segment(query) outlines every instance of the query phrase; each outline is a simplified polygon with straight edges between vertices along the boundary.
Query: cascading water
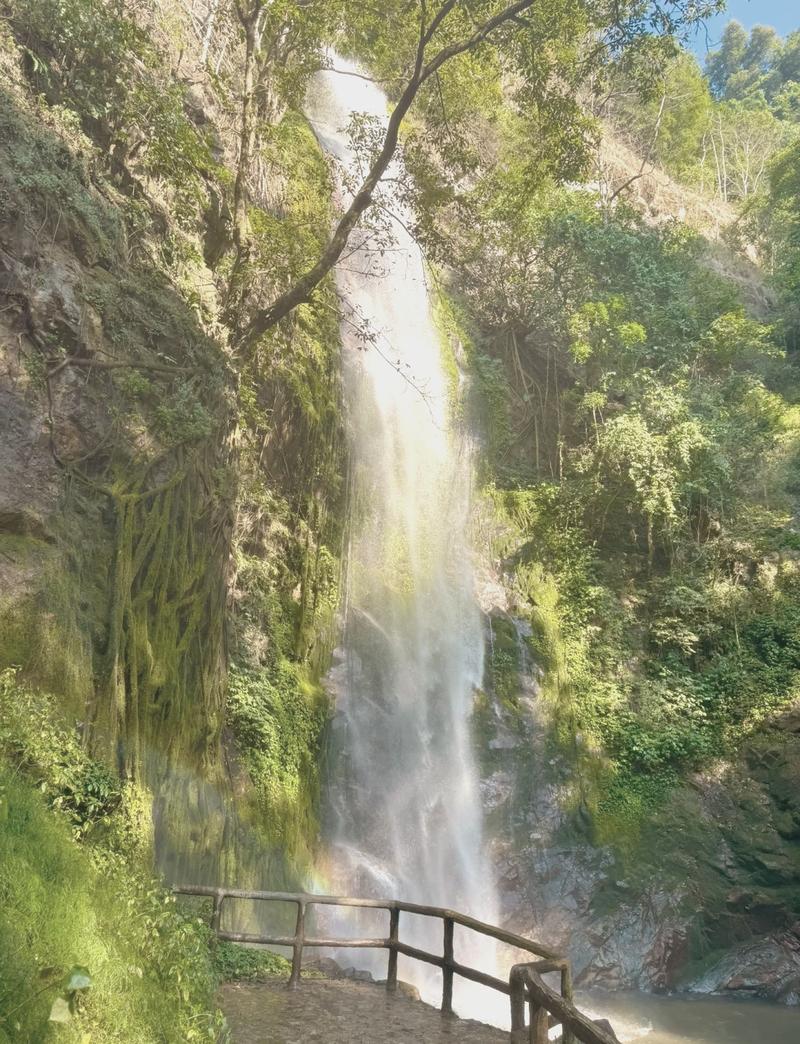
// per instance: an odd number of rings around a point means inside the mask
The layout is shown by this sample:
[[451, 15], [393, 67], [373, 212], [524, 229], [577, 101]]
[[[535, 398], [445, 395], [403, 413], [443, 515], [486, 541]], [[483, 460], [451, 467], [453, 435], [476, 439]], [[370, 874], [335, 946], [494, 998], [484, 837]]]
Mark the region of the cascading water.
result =
[[[358, 233], [337, 270], [337, 283], [344, 302], [344, 377], [351, 437], [350, 534], [345, 621], [339, 664], [330, 674], [337, 710], [328, 793], [329, 885], [351, 894], [393, 897], [458, 909], [485, 920], [495, 920], [494, 892], [483, 846], [479, 782], [468, 721], [474, 692], [483, 679], [483, 634], [467, 537], [471, 487], [471, 455], [467, 436], [451, 423], [450, 392], [439, 339], [432, 321], [422, 258], [398, 199], [391, 199], [393, 243], [378, 250], [368, 232]], [[307, 105], [319, 141], [341, 166], [345, 183], [360, 172], [347, 130], [354, 113], [386, 124], [386, 97], [350, 64], [336, 57], [335, 68], [317, 75]], [[457, 959], [493, 971], [494, 945], [482, 936], [457, 937]], [[401, 939], [441, 953], [441, 923], [417, 924], [408, 916]], [[406, 966], [400, 975], [417, 983], [426, 999], [436, 999], [437, 981], [418, 964]], [[457, 991], [456, 1009], [476, 1015], [475, 989]], [[359, 332], [368, 329], [367, 349]]]

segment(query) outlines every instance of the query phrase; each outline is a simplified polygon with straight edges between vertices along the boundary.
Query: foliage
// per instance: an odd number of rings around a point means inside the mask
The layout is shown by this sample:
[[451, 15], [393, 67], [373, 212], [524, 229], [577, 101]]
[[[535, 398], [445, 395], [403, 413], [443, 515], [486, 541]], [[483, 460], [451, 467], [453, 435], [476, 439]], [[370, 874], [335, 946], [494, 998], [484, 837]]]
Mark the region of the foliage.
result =
[[783, 40], [769, 27], [756, 26], [749, 35], [736, 21], [726, 27], [720, 47], [708, 55], [704, 76], [693, 56], [675, 45], [672, 49], [651, 39], [640, 41], [611, 66], [608, 91], [599, 106], [599, 114], [611, 125], [616, 135], [628, 142], [647, 164], [656, 163], [691, 185], [732, 204], [759, 196], [766, 187], [768, 166], [778, 150], [795, 138], [800, 118], [800, 30]]
[[[496, 551], [513, 580], [519, 610], [531, 620], [533, 657], [544, 671], [542, 689], [553, 723], [552, 740], [581, 766], [582, 801], [608, 829], [643, 815], [687, 772], [731, 751], [798, 692], [800, 661], [794, 638], [800, 589], [791, 519], [796, 496], [793, 472], [798, 451], [797, 376], [771, 328], [744, 315], [729, 287], [704, 270], [700, 243], [681, 228], [649, 229], [623, 208], [603, 214], [586, 195], [550, 190], [508, 215], [490, 198], [491, 235], [506, 248], [503, 279], [486, 278], [469, 241], [461, 260], [468, 313], [485, 346], [472, 357], [473, 371], [493, 415], [505, 417], [506, 437], [486, 442], [488, 491], [501, 525]], [[486, 236], [485, 226], [475, 226], [473, 239]]]
[[641, 65], [651, 66], [651, 48], [647, 47], [640, 56], [630, 56], [615, 69], [612, 79], [612, 92], [602, 113], [617, 134], [632, 145], [638, 154], [653, 161], [678, 176], [689, 175], [696, 164], [712, 111], [712, 99], [707, 82], [695, 58], [686, 51], [679, 50], [667, 59], [654, 82], [640, 82], [645, 74], [653, 75], [652, 68], [641, 69]]
[[148, 797], [132, 784], [123, 784], [102, 765], [88, 757], [74, 732], [59, 722], [54, 699], [17, 683], [12, 672], [0, 674], [0, 933], [0, 1032], [12, 1039], [56, 1039], [56, 1031], [46, 1026], [58, 1024], [57, 1040], [149, 1043], [155, 1039], [173, 1042], [217, 1040], [222, 1028], [221, 1017], [213, 1013], [212, 998], [215, 981], [209, 954], [209, 934], [199, 921], [187, 919], [148, 873], [151, 831]]
[[784, 339], [788, 348], [796, 353], [800, 340], [800, 231], [800, 141], [795, 141], [773, 157], [768, 169], [768, 187], [748, 208], [742, 222], [745, 232], [758, 242], [762, 255], [772, 272], [775, 285], [780, 296]]
[[308, 858], [308, 847], [316, 836], [316, 809], [319, 780], [318, 769], [322, 730], [327, 719], [327, 697], [321, 689], [312, 683], [299, 665], [281, 659], [272, 669], [230, 669], [228, 690], [228, 718], [254, 789], [266, 835], [272, 843], [278, 844], [300, 865]]
[[790, 132], [786, 126], [759, 97], [721, 102], [714, 109], [709, 120], [704, 140], [705, 157], [697, 172], [698, 180], [703, 187], [713, 187], [721, 199], [728, 201], [745, 200], [763, 188], [769, 163], [777, 151], [789, 138]]
[[[293, 882], [308, 865], [318, 830], [317, 809], [321, 739], [329, 705], [318, 680], [327, 667], [334, 640], [334, 615], [338, 604], [341, 509], [341, 456], [338, 306], [330, 279], [321, 286], [314, 304], [299, 307], [295, 325], [263, 340], [242, 373], [239, 389], [240, 454], [238, 459], [239, 499], [236, 551], [236, 598], [231, 620], [232, 668], [228, 682], [227, 719], [253, 787], [250, 821], [269, 846], [283, 849]], [[277, 207], [249, 206], [248, 285], [256, 298], [296, 278], [314, 259], [326, 241], [332, 220], [330, 172], [305, 117], [290, 108], [276, 125], [263, 131], [263, 162], [268, 165]], [[302, 468], [287, 464], [302, 458]]]
[[756, 25], [749, 34], [737, 21], [731, 21], [725, 28], [719, 48], [708, 55], [706, 69], [711, 89], [718, 98], [737, 100], [760, 95], [774, 105], [785, 104], [788, 89], [800, 82], [800, 30], [792, 31], [784, 41], [770, 26]]
[[38, 225], [52, 234], [66, 234], [83, 256], [107, 264], [119, 254], [121, 227], [118, 215], [107, 206], [87, 182], [85, 170], [75, 160], [68, 145], [49, 129], [38, 126], [34, 120], [27, 119], [10, 93], [3, 89], [0, 110], [0, 147], [3, 153], [3, 163], [0, 169], [0, 217], [5, 221], [38, 219]]
[[233, 943], [221, 941], [216, 943], [213, 948], [214, 969], [220, 981], [257, 981], [267, 978], [288, 976], [292, 963], [282, 956], [260, 948], [246, 947]]
[[116, 4], [86, 0], [34, 0], [30, 3], [7, 0], [8, 16], [26, 53], [32, 84], [48, 98], [73, 109], [85, 131], [101, 145], [106, 160], [118, 169], [135, 155], [144, 174], [155, 174], [171, 183], [175, 194], [173, 213], [180, 223], [194, 217], [204, 198], [203, 178], [214, 174], [215, 166], [208, 143], [186, 116], [183, 103], [185, 88], [169, 80], [169, 67], [145, 28]]
[[[139, 793], [133, 784], [124, 784], [101, 763], [90, 758], [74, 732], [67, 730], [59, 719], [57, 703], [53, 698], [19, 682], [13, 669], [0, 672], [0, 750], [7, 759], [21, 766], [46, 797], [52, 808], [62, 811], [73, 825], [76, 836], [83, 837], [89, 830], [113, 836], [121, 829], [128, 840], [134, 840], [129, 831], [136, 818], [135, 811], [139, 803]], [[148, 842], [146, 835], [132, 843], [131, 857], [141, 855]]]

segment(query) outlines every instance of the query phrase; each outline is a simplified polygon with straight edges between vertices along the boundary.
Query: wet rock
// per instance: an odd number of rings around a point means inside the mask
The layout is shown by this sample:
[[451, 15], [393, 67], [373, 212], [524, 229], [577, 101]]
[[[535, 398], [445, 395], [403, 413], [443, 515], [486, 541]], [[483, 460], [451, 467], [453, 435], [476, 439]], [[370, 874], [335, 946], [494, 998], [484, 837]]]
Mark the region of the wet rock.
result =
[[[420, 994], [418, 988], [412, 984], [401, 980], [397, 980], [395, 994], [414, 1000], [421, 1000]], [[385, 987], [387, 980], [385, 979], [372, 980], [376, 985]]]
[[418, 988], [412, 984], [402, 981], [398, 981], [397, 986], [397, 992], [401, 995], [413, 1000], [418, 1001], [420, 1000], [420, 994]]
[[504, 771], [498, 771], [482, 781], [481, 786], [482, 807], [487, 811], [491, 811], [508, 802], [512, 794], [514, 783], [513, 775]]
[[753, 942], [746, 943], [728, 953], [703, 975], [688, 986], [691, 991], [705, 993], [743, 993], [763, 999], [794, 1005], [800, 1004], [800, 921], [784, 931], [773, 933]]
[[375, 981], [372, 973], [366, 970], [356, 968], [351, 966], [344, 969], [341, 976], [354, 981], [374, 983]]
[[[491, 817], [491, 854], [505, 926], [570, 956], [576, 983], [610, 989], [680, 990], [709, 950], [722, 956], [701, 979], [702, 990], [722, 993], [747, 993], [787, 1004], [800, 1002], [797, 931], [792, 926], [800, 902], [800, 699], [773, 717], [763, 730], [754, 734], [735, 759], [711, 763], [676, 789], [641, 829], [641, 842], [625, 833], [626, 823], [618, 825], [622, 841], [639, 847], [630, 852], [614, 844], [598, 845], [594, 812], [577, 801], [575, 762], [547, 746], [546, 708], [536, 697], [537, 667], [522, 657], [516, 734], [522, 743], [504, 743], [505, 732], [513, 733], [500, 704], [482, 782], [482, 796]], [[496, 623], [512, 623], [521, 631], [509, 610], [497, 602], [489, 609], [495, 641], [502, 630]], [[694, 942], [702, 938], [706, 947], [702, 953]]]
[[603, 1018], [604, 1019], [599, 1019], [593, 1020], [595, 1025], [609, 1035], [612, 1040], [617, 1041], [619, 1040], [611, 1024], [608, 1020]]
[[346, 977], [345, 972], [341, 965], [333, 959], [328, 957], [316, 957], [309, 960], [304, 959], [302, 965], [303, 969], [317, 973], [327, 978], [336, 980]]

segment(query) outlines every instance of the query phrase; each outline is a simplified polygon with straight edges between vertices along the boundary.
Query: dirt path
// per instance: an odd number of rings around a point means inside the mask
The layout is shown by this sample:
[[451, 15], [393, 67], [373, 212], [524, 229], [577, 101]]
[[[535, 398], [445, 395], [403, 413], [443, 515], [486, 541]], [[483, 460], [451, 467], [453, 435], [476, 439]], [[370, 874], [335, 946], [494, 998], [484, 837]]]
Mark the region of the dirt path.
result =
[[437, 1009], [402, 995], [390, 995], [380, 986], [346, 980], [306, 980], [295, 990], [289, 990], [283, 982], [254, 984], [228, 984], [221, 991], [220, 1003], [227, 1017], [235, 1044], [508, 1044], [508, 1033], [479, 1023], [443, 1017]]

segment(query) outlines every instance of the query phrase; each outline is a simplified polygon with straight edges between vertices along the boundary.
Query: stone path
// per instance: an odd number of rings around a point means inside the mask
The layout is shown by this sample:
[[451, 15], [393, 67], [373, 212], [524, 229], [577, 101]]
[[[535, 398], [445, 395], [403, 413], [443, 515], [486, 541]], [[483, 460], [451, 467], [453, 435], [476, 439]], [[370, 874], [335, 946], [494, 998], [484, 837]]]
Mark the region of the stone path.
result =
[[225, 985], [221, 992], [220, 1001], [232, 1032], [233, 1044], [508, 1044], [508, 1033], [476, 1022], [443, 1017], [437, 1009], [400, 994], [391, 995], [381, 986], [347, 980], [304, 980], [296, 990], [288, 990], [284, 982]]

